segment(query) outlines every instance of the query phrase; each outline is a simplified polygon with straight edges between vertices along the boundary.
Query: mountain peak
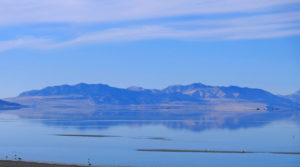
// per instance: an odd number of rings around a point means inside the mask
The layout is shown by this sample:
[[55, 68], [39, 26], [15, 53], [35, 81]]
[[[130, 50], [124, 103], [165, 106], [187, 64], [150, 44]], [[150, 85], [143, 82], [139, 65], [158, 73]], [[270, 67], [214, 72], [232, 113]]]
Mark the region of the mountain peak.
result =
[[200, 89], [207, 88], [211, 87], [206, 85], [205, 85], [201, 83], [192, 83], [194, 84], [184, 85], [173, 85], [166, 88], [162, 90], [163, 92], [170, 93], [175, 93], [177, 92], [185, 94], [191, 94]]
[[145, 89], [141, 87], [135, 86], [130, 86], [132, 87], [128, 87], [127, 89], [133, 91], [144, 91]]
[[205, 87], [206, 85], [199, 82], [200, 83], [194, 83], [186, 85], [184, 86], [188, 86], [199, 87]]

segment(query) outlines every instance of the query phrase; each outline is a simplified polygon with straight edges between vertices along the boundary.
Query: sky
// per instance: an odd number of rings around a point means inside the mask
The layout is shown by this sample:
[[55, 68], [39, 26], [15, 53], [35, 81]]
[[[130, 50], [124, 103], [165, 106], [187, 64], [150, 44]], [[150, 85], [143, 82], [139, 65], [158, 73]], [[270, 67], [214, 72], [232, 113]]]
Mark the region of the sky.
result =
[[116, 87], [125, 88], [132, 86], [161, 89], [169, 85], [180, 84], [200, 83], [217, 86], [225, 86], [234, 85], [243, 87], [262, 88], [275, 94], [288, 95], [300, 89], [300, 0], [224, 0], [220, 1], [204, 0], [62, 0], [0, 0], [0, 98], [13, 97], [24, 91], [42, 88], [55, 85], [85, 83], [101, 83]]

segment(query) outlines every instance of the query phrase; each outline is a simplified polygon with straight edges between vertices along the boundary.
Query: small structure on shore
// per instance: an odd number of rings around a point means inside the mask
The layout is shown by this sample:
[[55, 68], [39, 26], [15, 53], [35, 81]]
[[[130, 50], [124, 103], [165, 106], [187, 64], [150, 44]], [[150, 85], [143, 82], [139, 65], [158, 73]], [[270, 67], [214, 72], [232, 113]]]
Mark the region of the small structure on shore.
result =
[[91, 166], [92, 165], [90, 161], [90, 158], [88, 158], [88, 166]]

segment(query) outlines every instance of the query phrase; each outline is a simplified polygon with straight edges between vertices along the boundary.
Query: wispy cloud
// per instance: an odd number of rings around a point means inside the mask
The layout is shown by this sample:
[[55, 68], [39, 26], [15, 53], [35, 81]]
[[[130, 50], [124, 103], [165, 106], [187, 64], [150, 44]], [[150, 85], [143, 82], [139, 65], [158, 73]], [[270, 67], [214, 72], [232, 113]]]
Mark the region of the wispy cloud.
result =
[[0, 51], [4, 51], [18, 48], [22, 48], [37, 49], [45, 49], [51, 47], [53, 44], [50, 40], [46, 39], [39, 38], [35, 38], [31, 37], [32, 38], [23, 38], [12, 40], [0, 41]]
[[200, 20], [184, 21], [176, 22], [172, 22], [171, 25], [176, 26], [176, 25], [187, 26], [219, 26], [217, 27], [224, 26], [239, 26], [260, 25], [273, 24], [284, 23], [299, 22], [300, 20], [300, 11], [294, 11], [292, 12], [277, 13], [267, 14], [260, 14], [252, 16], [231, 18], [232, 19], [221, 19], [217, 18], [208, 20], [208, 19], [204, 20], [204, 19]]
[[[42, 0], [38, 1], [34, 0], [0, 0], [0, 26], [21, 26], [25, 24], [64, 23], [89, 23], [118, 22], [127, 23], [118, 26], [114, 25], [109, 26], [105, 29], [98, 30], [95, 28], [92, 30], [87, 29], [75, 37], [71, 38], [58, 39], [55, 35], [45, 38], [35, 34], [23, 34], [27, 37], [20, 37], [15, 39], [0, 41], [0, 51], [8, 50], [18, 48], [45, 49], [51, 49], [95, 43], [120, 42], [143, 40], [162, 39], [190, 40], [195, 41], [220, 40], [237, 40], [248, 39], [271, 38], [298, 35], [300, 35], [300, 12], [296, 11], [274, 10], [285, 5], [295, 4], [299, 4], [300, 0], [225, 0], [221, 1], [201, 0], [146, 0], [142, 1], [138, 0], [73, 0]], [[152, 18], [174, 17], [188, 15], [198, 15], [189, 20], [180, 18], [152, 23], [144, 22], [139, 23], [125, 22], [129, 20], [140, 20]], [[231, 17], [222, 17], [223, 13], [227, 13]], [[215, 13], [214, 17], [201, 17], [204, 16], [210, 16]], [[234, 14], [244, 12], [244, 15]]]
[[19, 24], [68, 22], [68, 23], [97, 22], [105, 22], [122, 21], [139, 19], [156, 18], [176, 16], [202, 14], [218, 14], [223, 13], [248, 12], [254, 12], [260, 10], [265, 10], [284, 5], [299, 3], [300, 0], [221, 0], [217, 1], [209, 0], [125, 0], [62, 0], [0, 0], [0, 24], [3, 25]]
[[117, 28], [96, 32], [85, 34], [76, 38], [64, 41], [58, 41], [47, 39], [31, 38], [27, 38], [8, 41], [4, 41], [0, 42], [0, 51], [18, 48], [43, 49], [53, 49], [78, 45], [82, 45], [94, 43], [122, 42], [131, 41], [143, 40], [158, 39], [170, 39], [196, 41], [219, 40], [231, 40], [252, 39], [271, 38], [295, 35], [300, 35], [300, 28], [288, 28], [293, 26], [300, 27], [300, 24], [272, 24], [270, 25], [265, 25], [243, 26], [239, 27], [233, 26], [234, 27], [210, 28], [205, 28], [189, 30], [181, 29], [177, 29], [168, 27], [160, 26], [143, 26], [135, 27]]

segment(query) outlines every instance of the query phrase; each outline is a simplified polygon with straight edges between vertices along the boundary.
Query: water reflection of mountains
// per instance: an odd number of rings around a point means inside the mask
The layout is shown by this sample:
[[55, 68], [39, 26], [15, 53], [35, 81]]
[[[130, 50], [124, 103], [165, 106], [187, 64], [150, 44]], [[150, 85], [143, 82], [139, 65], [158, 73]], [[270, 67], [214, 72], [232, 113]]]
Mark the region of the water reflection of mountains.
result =
[[112, 117], [107, 113], [108, 115], [103, 114], [101, 119], [93, 116], [85, 117], [80, 116], [82, 119], [78, 119], [74, 116], [75, 119], [70, 118], [66, 119], [43, 119], [42, 122], [48, 126], [63, 127], [61, 128], [74, 127], [80, 129], [104, 129], [117, 126], [121, 126], [138, 127], [150, 125], [158, 125], [164, 126], [168, 128], [175, 129], [183, 129], [195, 131], [201, 131], [209, 129], [234, 129], [245, 128], [258, 127], [266, 125], [275, 121], [286, 120], [292, 121], [300, 123], [300, 112], [295, 110], [293, 111], [267, 111], [265, 112], [252, 114], [248, 113], [222, 112], [204, 112], [200, 114], [186, 115], [174, 115], [172, 116], [164, 114], [158, 113], [152, 115], [142, 114], [134, 114], [123, 116], [122, 115], [118, 117], [115, 114], [114, 117], [119, 119], [111, 119]]

